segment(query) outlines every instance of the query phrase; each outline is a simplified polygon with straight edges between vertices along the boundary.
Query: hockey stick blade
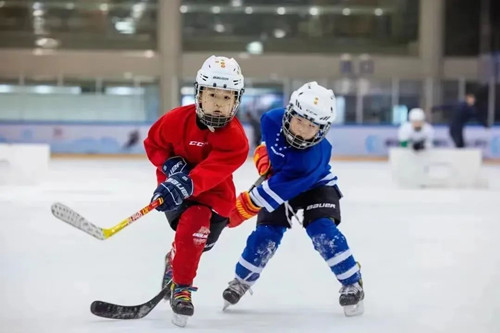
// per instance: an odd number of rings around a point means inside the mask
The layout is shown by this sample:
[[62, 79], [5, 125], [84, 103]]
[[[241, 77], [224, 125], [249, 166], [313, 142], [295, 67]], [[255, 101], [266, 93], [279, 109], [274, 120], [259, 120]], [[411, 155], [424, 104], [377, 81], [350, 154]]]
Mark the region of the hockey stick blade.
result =
[[61, 203], [54, 203], [51, 207], [52, 214], [57, 218], [82, 231], [100, 240], [106, 240], [104, 229], [97, 226], [93, 224], [72, 209]]
[[163, 198], [158, 198], [137, 212], [123, 220], [111, 228], [101, 228], [90, 222], [75, 211], [69, 207], [61, 203], [54, 203], [51, 207], [52, 212], [55, 217], [90, 235], [100, 240], [104, 240], [112, 236], [132, 223], [150, 212], [163, 203]]
[[105, 318], [114, 319], [140, 319], [148, 315], [164, 297], [167, 293], [169, 287], [168, 286], [163, 289], [153, 298], [147, 302], [139, 305], [127, 306], [114, 304], [102, 301], [94, 301], [91, 305], [91, 311], [94, 315]]

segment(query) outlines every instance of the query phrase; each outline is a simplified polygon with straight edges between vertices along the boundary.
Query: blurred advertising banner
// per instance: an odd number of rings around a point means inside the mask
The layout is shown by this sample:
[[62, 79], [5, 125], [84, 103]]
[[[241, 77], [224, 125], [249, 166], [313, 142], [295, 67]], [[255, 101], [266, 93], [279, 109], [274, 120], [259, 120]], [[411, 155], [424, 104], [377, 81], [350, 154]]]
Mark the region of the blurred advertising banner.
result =
[[[107, 154], [144, 154], [143, 141], [146, 137], [151, 124], [113, 124], [91, 123], [74, 124], [54, 123], [26, 123], [6, 122], [0, 124], [0, 143], [46, 143], [50, 145], [52, 153]], [[398, 126], [390, 126], [334, 125], [326, 137], [333, 144], [333, 155], [356, 156], [387, 156], [389, 148], [398, 146], [397, 133]], [[466, 143], [468, 147], [481, 149], [485, 158], [500, 158], [500, 127], [494, 127], [488, 130], [478, 126], [467, 126], [465, 132]], [[454, 147], [450, 139], [447, 126], [435, 126], [435, 138], [434, 143], [436, 147]], [[251, 127], [245, 123], [244, 128], [250, 142], [253, 142], [253, 132]]]
[[133, 154], [144, 153], [143, 142], [147, 135], [150, 124], [135, 125], [131, 124], [124, 125], [120, 124], [106, 125], [95, 123], [69, 124], [59, 123], [41, 123], [25, 124], [12, 122], [14, 123], [0, 123], [0, 143], [46, 143], [50, 145], [52, 153], [106, 154]]
[[[361, 126], [355, 125], [351, 126], [345, 125], [333, 127], [327, 135], [328, 140], [332, 143], [334, 155], [375, 156], [387, 156], [390, 147], [398, 147], [397, 126]], [[500, 158], [500, 127], [494, 127], [487, 130], [481, 126], [467, 126], [464, 134], [467, 147], [481, 149], [483, 153], [483, 157], [490, 158]], [[435, 133], [434, 142], [434, 147], [451, 148], [455, 147], [450, 139], [448, 126], [434, 126]]]
[[[125, 124], [119, 123], [113, 124], [91, 123], [72, 124], [68, 123], [30, 123], [8, 122], [0, 122], [0, 143], [42, 143], [49, 144], [52, 153], [100, 154], [145, 154], [143, 143], [152, 124], [148, 123], [131, 124]], [[253, 129], [249, 126], [245, 124], [244, 129], [249, 138], [253, 137]]]

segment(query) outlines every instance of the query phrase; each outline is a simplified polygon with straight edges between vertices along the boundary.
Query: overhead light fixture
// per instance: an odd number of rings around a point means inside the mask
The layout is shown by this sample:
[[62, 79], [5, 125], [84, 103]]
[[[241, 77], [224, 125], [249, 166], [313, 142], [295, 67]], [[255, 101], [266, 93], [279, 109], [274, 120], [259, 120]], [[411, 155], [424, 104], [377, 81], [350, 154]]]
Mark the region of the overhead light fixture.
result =
[[377, 8], [374, 10], [374, 14], [377, 16], [381, 16], [385, 13], [384, 12], [381, 8]]
[[146, 58], [150, 58], [154, 57], [155, 53], [153, 50], [146, 50], [145, 52], [144, 50], [144, 55]]
[[99, 5], [99, 9], [104, 12], [107, 12], [109, 9], [109, 5], [107, 3], [103, 3]]
[[221, 8], [218, 6], [214, 6], [211, 8], [211, 12], [215, 14], [217, 14], [221, 12]]
[[248, 44], [246, 48], [248, 53], [251, 54], [262, 54], [263, 52], [263, 46], [262, 42], [258, 41], [253, 41]]
[[349, 8], [345, 8], [342, 10], [342, 14], [346, 16], [349, 16], [351, 13], [351, 9]]
[[216, 23], [218, 24], [215, 24], [214, 28], [216, 32], [221, 33], [225, 32], [226, 30], [224, 25], [220, 23]]
[[243, 2], [242, 0], [231, 0], [231, 5], [234, 7], [241, 7]]
[[140, 19], [142, 16], [146, 7], [146, 4], [142, 2], [138, 3], [137, 3], [132, 6], [132, 11], [131, 16], [136, 19]]
[[75, 4], [70, 2], [69, 4], [68, 2], [65, 6], [66, 9], [71, 10], [75, 8]]
[[34, 10], [38, 10], [42, 8], [42, 4], [39, 2], [34, 2], [32, 6], [32, 7]]
[[309, 9], [309, 14], [313, 16], [319, 15], [319, 8], [317, 7], [312, 7], [310, 8]]
[[282, 38], [286, 36], [286, 31], [282, 29], [276, 29], [273, 31], [274, 37], [278, 38]]
[[276, 14], [282, 15], [286, 14], [286, 10], [285, 7], [278, 7], [276, 11], [278, 13]]
[[245, 10], [244, 10], [246, 14], [252, 14], [253, 12], [253, 8], [251, 7], [245, 7]]
[[43, 16], [44, 12], [44, 11], [40, 9], [35, 9], [37, 10], [34, 10], [32, 14], [33, 14], [34, 17], [38, 17]]
[[59, 45], [59, 41], [53, 38], [48, 38], [44, 37], [42, 38], [38, 38], [35, 43], [38, 47], [45, 48], [55, 48]]
[[116, 30], [123, 34], [134, 34], [136, 31], [136, 27], [135, 22], [134, 20], [130, 18], [125, 18], [127, 19], [116, 21], [114, 24]]
[[181, 5], [179, 8], [180, 12], [183, 13], [183, 14], [188, 12], [188, 6], [184, 5]]

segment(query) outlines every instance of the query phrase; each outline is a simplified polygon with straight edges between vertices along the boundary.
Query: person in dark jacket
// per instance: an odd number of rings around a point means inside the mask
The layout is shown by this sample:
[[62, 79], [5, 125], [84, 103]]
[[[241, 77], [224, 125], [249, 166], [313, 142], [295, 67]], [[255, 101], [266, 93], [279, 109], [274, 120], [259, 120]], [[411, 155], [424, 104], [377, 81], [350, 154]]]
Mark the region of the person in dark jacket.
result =
[[476, 96], [472, 93], [468, 93], [464, 101], [460, 103], [454, 108], [451, 116], [449, 132], [452, 139], [454, 143], [457, 148], [465, 148], [465, 143], [463, 133], [466, 123], [473, 118], [475, 118], [486, 127], [488, 127], [486, 119], [480, 114], [478, 109], [476, 105]]

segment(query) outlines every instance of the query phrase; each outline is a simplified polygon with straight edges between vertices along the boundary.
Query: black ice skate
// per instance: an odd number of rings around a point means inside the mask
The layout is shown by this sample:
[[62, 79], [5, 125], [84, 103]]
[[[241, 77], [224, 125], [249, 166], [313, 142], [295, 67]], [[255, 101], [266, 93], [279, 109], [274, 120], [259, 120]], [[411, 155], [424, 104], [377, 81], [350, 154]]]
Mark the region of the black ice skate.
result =
[[194, 308], [191, 297], [191, 292], [197, 291], [197, 287], [177, 285], [174, 283], [172, 283], [171, 292], [171, 296], [170, 301], [173, 312], [173, 317], [172, 322], [176, 325], [182, 327], [186, 326], [188, 317], [193, 315], [194, 311]]
[[360, 281], [350, 285], [346, 285], [341, 287], [340, 291], [339, 303], [344, 309], [344, 313], [347, 317], [352, 316], [361, 315], [364, 311], [364, 306], [363, 302], [364, 298], [364, 292], [363, 287], [361, 279]]
[[171, 252], [173, 251], [170, 251], [166, 254], [165, 259], [165, 268], [163, 277], [162, 282], [162, 289], [163, 289], [168, 286], [167, 292], [165, 295], [164, 299], [166, 300], [170, 300], [171, 294], [171, 288], [173, 273], [171, 257]]
[[[226, 308], [230, 305], [235, 305], [241, 298], [246, 292], [246, 291], [250, 289], [250, 286], [239, 280], [236, 278], [229, 282], [229, 286], [223, 292], [223, 297], [225, 301], [224, 304], [223, 310], [228, 309]], [[251, 294], [251, 289], [250, 292]]]

